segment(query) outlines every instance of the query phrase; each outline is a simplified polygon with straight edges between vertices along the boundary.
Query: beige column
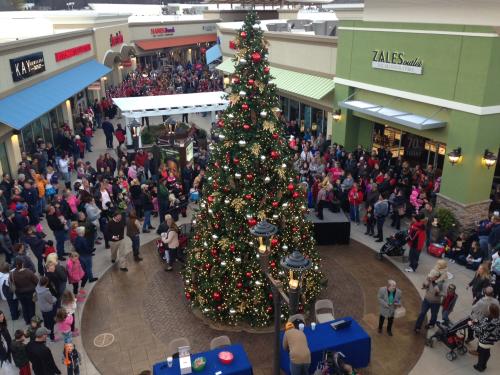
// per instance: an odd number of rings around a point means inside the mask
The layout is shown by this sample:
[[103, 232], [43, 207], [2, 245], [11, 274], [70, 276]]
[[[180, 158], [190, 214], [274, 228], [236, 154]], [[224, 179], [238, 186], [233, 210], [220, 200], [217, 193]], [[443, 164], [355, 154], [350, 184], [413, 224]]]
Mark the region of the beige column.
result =
[[[18, 165], [21, 161], [21, 152], [20, 148], [21, 136], [20, 134], [14, 134], [12, 133], [9, 139], [7, 139], [5, 143], [7, 151], [9, 158], [8, 157], [11, 171], [13, 175], [17, 176]], [[1, 170], [1, 165], [0, 168]]]
[[326, 125], [327, 129], [326, 136], [327, 138], [332, 135], [333, 125], [333, 116], [332, 112], [328, 112], [326, 113], [327, 123]]

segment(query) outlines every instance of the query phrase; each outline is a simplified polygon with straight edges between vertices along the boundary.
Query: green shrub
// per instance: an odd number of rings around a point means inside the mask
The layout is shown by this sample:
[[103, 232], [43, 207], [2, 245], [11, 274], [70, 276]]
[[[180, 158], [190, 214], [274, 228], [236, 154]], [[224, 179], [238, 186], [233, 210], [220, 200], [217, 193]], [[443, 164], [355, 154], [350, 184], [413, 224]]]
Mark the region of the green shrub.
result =
[[153, 144], [154, 142], [155, 137], [152, 133], [152, 132], [148, 130], [144, 130], [141, 134], [142, 144], [144, 145]]
[[438, 208], [436, 212], [436, 216], [438, 220], [438, 224], [442, 233], [446, 233], [451, 230], [455, 229], [458, 223], [456, 218], [452, 212], [448, 209], [444, 208]]

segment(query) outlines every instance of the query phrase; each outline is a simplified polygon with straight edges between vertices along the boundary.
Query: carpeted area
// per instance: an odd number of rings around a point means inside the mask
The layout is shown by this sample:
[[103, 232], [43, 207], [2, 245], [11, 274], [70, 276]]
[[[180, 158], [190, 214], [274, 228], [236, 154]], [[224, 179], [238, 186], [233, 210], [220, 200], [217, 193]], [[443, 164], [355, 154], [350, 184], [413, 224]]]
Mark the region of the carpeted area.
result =
[[[216, 331], [205, 325], [191, 313], [185, 300], [179, 272], [168, 273], [163, 271], [152, 242], [142, 247], [143, 262], [130, 264], [128, 273], [119, 272], [117, 267], [113, 267], [101, 278], [89, 297], [84, 310], [81, 327], [83, 341], [89, 357], [102, 374], [136, 375], [166, 357], [166, 344], [175, 337], [188, 337], [194, 353], [208, 349], [211, 338], [225, 333], [235, 342], [243, 344], [254, 367], [255, 375], [270, 374], [272, 366], [271, 334], [251, 334], [243, 332], [227, 332]], [[351, 316], [360, 322], [372, 338], [372, 359], [369, 368], [363, 369], [363, 374], [407, 374], [417, 361], [423, 351], [423, 339], [412, 334], [412, 326], [420, 306], [420, 298], [417, 291], [401, 272], [388, 261], [378, 261], [372, 250], [352, 240], [351, 245], [319, 247], [323, 261], [323, 269], [329, 280], [328, 287], [323, 293], [322, 298], [331, 298], [334, 303], [336, 317]], [[403, 292], [403, 302], [408, 311], [407, 316], [395, 322], [393, 337], [377, 334], [378, 312], [377, 289], [386, 283], [387, 279], [395, 279]], [[101, 333], [112, 333], [116, 339], [109, 347], [99, 348], [94, 345], [94, 338]]]

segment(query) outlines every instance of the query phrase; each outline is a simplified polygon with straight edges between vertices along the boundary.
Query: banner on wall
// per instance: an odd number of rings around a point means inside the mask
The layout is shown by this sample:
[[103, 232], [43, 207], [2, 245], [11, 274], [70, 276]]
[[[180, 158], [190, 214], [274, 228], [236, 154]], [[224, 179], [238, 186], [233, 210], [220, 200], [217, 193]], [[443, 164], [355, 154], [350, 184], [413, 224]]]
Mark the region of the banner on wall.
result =
[[207, 65], [218, 59], [222, 57], [221, 50], [219, 44], [215, 44], [215, 45], [207, 50], [206, 51], [206, 63]]

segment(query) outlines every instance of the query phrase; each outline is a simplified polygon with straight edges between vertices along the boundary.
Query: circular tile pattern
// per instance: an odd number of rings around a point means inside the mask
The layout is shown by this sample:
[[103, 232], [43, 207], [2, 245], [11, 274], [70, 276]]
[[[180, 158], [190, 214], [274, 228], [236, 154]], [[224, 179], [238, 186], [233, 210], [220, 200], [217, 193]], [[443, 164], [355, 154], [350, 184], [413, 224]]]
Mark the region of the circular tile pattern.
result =
[[94, 346], [100, 348], [104, 348], [109, 346], [115, 341], [115, 337], [113, 334], [109, 333], [104, 333], [99, 335], [94, 338]]

